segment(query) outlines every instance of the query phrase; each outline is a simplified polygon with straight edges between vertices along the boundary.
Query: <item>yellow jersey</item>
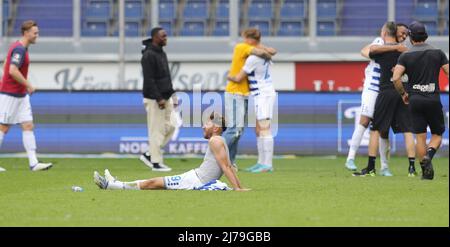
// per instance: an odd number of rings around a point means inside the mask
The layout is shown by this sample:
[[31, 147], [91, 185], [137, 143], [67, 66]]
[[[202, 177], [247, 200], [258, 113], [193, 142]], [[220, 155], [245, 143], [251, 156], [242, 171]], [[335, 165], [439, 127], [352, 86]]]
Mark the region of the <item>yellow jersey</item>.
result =
[[[246, 59], [251, 53], [254, 47], [246, 43], [240, 43], [235, 46], [230, 70], [229, 73], [232, 76], [236, 76], [241, 70], [245, 64]], [[245, 96], [249, 95], [249, 86], [247, 78], [244, 78], [240, 83], [232, 82], [233, 81], [228, 81], [225, 91], [229, 93], [236, 94], [245, 95]]]

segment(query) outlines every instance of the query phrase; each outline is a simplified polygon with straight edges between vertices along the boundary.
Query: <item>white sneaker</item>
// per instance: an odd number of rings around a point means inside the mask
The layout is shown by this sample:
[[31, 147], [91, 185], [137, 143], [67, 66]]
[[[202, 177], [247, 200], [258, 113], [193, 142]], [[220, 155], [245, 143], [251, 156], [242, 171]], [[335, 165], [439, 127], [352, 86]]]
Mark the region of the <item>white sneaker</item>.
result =
[[108, 183], [108, 182], [104, 177], [100, 176], [98, 172], [96, 171], [94, 171], [94, 181], [100, 189], [107, 189]]
[[150, 155], [147, 153], [143, 153], [140, 157], [139, 159], [147, 166], [150, 168], [153, 168], [153, 164], [151, 162]]
[[167, 172], [172, 170], [173, 169], [168, 166], [162, 163], [153, 163], [153, 166], [152, 171], [154, 171]]
[[162, 163], [153, 163], [151, 162], [151, 158], [148, 152], [146, 152], [141, 155], [139, 159], [147, 166], [153, 170], [151, 171], [156, 171], [167, 172], [172, 170], [171, 168], [166, 165]]
[[116, 181], [116, 177], [113, 177], [107, 168], [106, 170], [105, 168], [104, 175], [105, 179], [109, 182], [114, 182]]
[[51, 168], [54, 165], [51, 163], [42, 163], [40, 162], [34, 165], [35, 166], [30, 166], [30, 170], [33, 171], [47, 170]]
[[0, 168], [0, 172], [3, 172], [7, 170], [1, 167]]

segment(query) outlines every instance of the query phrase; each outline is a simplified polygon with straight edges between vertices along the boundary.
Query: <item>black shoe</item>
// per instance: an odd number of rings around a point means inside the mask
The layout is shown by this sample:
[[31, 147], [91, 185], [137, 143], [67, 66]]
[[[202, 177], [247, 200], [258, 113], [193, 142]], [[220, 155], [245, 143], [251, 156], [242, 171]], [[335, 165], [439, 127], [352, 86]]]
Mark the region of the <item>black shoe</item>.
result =
[[356, 176], [364, 176], [362, 177], [369, 176], [376, 176], [376, 169], [374, 168], [370, 170], [369, 169], [368, 167], [365, 168], [360, 171], [362, 172], [356, 172], [351, 175]]
[[153, 170], [151, 171], [158, 171], [167, 172], [172, 170], [171, 168], [166, 165], [162, 163], [152, 163], [151, 161], [151, 157], [147, 151], [146, 153], [144, 153], [140, 156], [140, 160], [147, 166]]
[[140, 159], [147, 167], [148, 165], [148, 167], [153, 169], [154, 166], [153, 165], [151, 161], [151, 158], [148, 152], [145, 152], [147, 153], [143, 153], [140, 157]]
[[408, 173], [408, 177], [413, 177], [417, 176], [417, 173], [415, 169], [415, 166], [409, 166]]
[[423, 160], [420, 163], [422, 170], [422, 178], [420, 179], [428, 180], [432, 180], [434, 177], [434, 171], [431, 160], [428, 156], [425, 156]]

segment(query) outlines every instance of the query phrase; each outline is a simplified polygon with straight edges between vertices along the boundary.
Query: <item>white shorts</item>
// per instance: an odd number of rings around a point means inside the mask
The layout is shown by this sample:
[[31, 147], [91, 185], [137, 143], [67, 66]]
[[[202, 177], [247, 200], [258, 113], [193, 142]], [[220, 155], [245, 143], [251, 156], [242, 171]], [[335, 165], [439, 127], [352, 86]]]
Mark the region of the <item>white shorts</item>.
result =
[[375, 105], [378, 94], [379, 93], [368, 89], [364, 89], [362, 93], [361, 100], [361, 115], [371, 118], [373, 118], [374, 111], [375, 109]]
[[10, 125], [33, 121], [32, 111], [30, 101], [29, 94], [24, 97], [15, 97], [8, 95], [4, 94], [0, 94], [0, 124]]
[[164, 184], [166, 189], [171, 190], [192, 190], [196, 187], [199, 187], [205, 185], [200, 180], [197, 175], [195, 171], [193, 169], [189, 171], [180, 175], [169, 176], [165, 176], [164, 179]]
[[276, 95], [275, 93], [261, 93], [261, 94], [254, 96], [254, 102], [256, 118], [258, 121], [261, 120], [272, 119], [273, 115], [273, 111]]

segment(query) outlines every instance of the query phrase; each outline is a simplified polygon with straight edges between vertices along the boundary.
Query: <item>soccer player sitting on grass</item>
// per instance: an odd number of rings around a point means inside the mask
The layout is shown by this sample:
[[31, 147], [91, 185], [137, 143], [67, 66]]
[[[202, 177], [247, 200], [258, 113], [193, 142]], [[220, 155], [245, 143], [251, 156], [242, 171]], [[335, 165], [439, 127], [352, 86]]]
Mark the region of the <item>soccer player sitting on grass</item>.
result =
[[[104, 177], [100, 176], [96, 170], [94, 173], [94, 181], [101, 189], [116, 190], [155, 190], [159, 189], [180, 190], [187, 190], [202, 189], [216, 182], [224, 173], [235, 191], [245, 191], [249, 190], [242, 187], [234, 169], [232, 169], [232, 165], [230, 160], [228, 148], [224, 139], [221, 135], [226, 128], [225, 121], [223, 117], [216, 113], [212, 113], [209, 120], [204, 124], [203, 129], [204, 138], [209, 140], [208, 147], [203, 162], [199, 167], [182, 174], [173, 176], [158, 177], [144, 180], [138, 180], [130, 182], [122, 182], [115, 179], [106, 168]], [[215, 184], [224, 184], [219, 181]]]

